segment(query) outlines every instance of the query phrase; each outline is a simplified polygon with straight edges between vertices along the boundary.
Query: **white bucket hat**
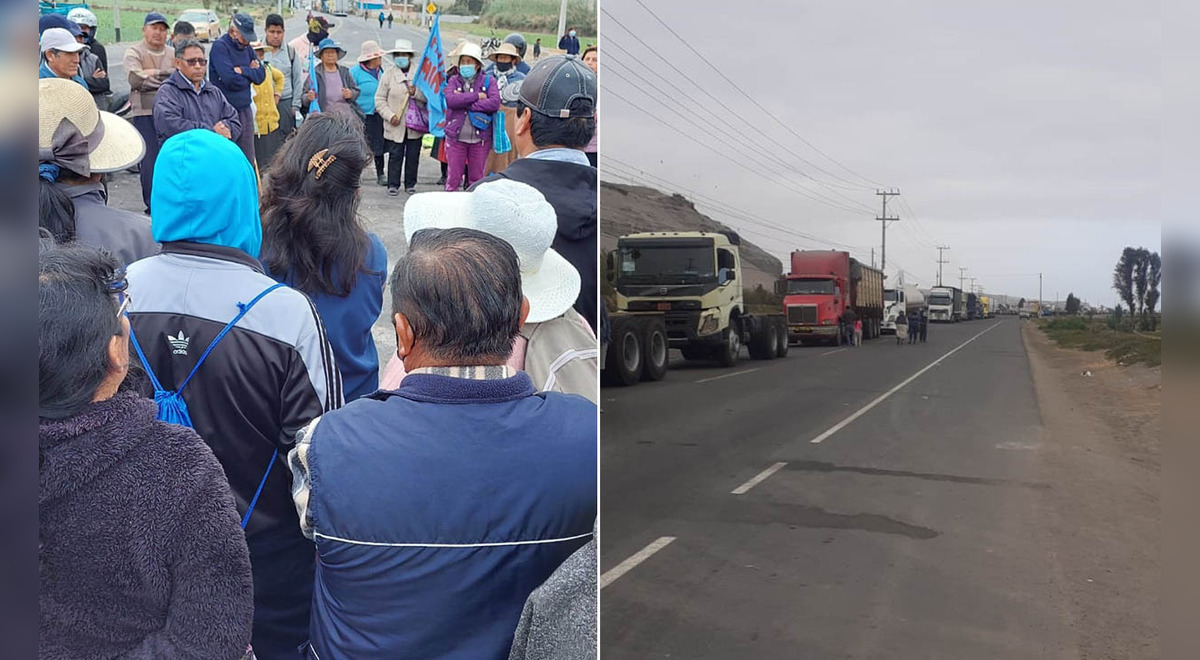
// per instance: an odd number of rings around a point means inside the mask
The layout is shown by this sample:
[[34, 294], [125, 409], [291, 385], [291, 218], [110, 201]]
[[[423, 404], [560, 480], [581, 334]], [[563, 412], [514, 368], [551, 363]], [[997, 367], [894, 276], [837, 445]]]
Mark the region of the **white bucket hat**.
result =
[[527, 323], [540, 323], [560, 316], [573, 306], [581, 291], [581, 278], [575, 267], [550, 247], [557, 232], [557, 219], [554, 209], [537, 190], [527, 184], [505, 179], [480, 185], [474, 192], [434, 192], [415, 194], [404, 205], [404, 229], [407, 242], [411, 242], [413, 235], [423, 229], [469, 228], [485, 232], [509, 242], [519, 257], [523, 294], [531, 303]]
[[57, 78], [39, 79], [39, 97], [38, 101], [39, 121], [38, 130], [39, 162], [57, 164], [82, 176], [123, 170], [141, 161], [145, 153], [145, 141], [131, 123], [111, 113], [99, 111], [87, 89], [75, 81]]
[[393, 54], [406, 53], [410, 55], [415, 55], [416, 52], [411, 41], [407, 39], [399, 38], [395, 40], [393, 48], [386, 52]]
[[451, 64], [457, 66], [462, 56], [469, 56], [478, 61], [481, 65], [485, 62], [480, 45], [472, 42], [464, 42], [458, 52]]

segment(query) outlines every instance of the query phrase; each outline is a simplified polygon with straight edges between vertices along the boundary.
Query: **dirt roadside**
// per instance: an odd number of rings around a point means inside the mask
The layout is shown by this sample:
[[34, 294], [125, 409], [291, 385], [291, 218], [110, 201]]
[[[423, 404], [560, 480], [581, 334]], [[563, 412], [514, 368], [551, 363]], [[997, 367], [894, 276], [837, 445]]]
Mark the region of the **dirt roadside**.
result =
[[1058, 579], [1062, 605], [1075, 625], [1080, 658], [1147, 659], [1160, 657], [1159, 626], [1160, 558], [1160, 503], [1161, 367], [1117, 366], [1099, 353], [1059, 348], [1032, 324], [1023, 324], [1022, 332], [1033, 375], [1041, 415], [1042, 432], [1037, 449], [1039, 480], [1054, 485], [1042, 497], [1036, 531], [1043, 543]]

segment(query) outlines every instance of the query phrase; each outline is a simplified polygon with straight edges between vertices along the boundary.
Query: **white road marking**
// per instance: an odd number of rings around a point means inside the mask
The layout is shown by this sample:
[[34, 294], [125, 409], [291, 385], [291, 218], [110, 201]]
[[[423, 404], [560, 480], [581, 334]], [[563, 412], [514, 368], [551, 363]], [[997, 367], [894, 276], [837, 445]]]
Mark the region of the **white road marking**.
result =
[[812, 443], [821, 443], [910, 383], [927, 371], [992, 329], [1004, 322], [999, 321], [964, 342], [875, 399], [837, 424], [810, 441]]
[[599, 586], [601, 590], [674, 541], [676, 537], [663, 536], [657, 539], [641, 550], [600, 576]]
[[726, 378], [745, 374], [757, 371], [762, 367], [757, 367], [736, 372], [730, 373], [708, 378], [695, 381], [697, 383], [704, 383], [718, 380]]
[[732, 491], [731, 494], [738, 495], [744, 494], [752, 488], [766, 479], [782, 468], [786, 466], [787, 462], [777, 462]]
[[840, 348], [842, 349], [838, 349], [821, 354], [821, 356], [831, 355], [837, 353], [841, 352], [845, 350], [848, 350], [848, 348]]

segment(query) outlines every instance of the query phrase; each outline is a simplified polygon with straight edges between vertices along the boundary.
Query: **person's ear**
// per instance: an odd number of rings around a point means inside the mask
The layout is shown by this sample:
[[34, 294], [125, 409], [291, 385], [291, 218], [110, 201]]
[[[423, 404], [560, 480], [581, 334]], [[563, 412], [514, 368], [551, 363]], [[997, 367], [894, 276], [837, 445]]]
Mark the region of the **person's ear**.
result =
[[531, 125], [532, 113], [533, 113], [532, 109], [527, 107], [523, 108], [524, 112], [517, 115], [517, 120], [514, 132], [517, 135], [525, 135], [529, 133]]
[[530, 312], [530, 304], [528, 298], [522, 295], [522, 301], [520, 311], [520, 327], [523, 327]]
[[411, 353], [415, 340], [413, 329], [407, 318], [402, 313], [395, 313], [393, 319], [396, 333], [397, 345], [397, 354], [402, 360]]
[[110, 373], [124, 373], [128, 369], [130, 361], [129, 344], [129, 322], [127, 318], [121, 318], [122, 332], [111, 337], [107, 350], [108, 356], [108, 369]]

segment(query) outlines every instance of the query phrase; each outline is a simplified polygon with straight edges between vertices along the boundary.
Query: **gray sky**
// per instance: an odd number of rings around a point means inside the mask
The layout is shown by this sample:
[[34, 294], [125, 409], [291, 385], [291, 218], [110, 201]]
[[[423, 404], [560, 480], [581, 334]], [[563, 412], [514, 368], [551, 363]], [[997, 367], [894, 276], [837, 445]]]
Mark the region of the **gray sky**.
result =
[[[1161, 48], [1157, 4], [1100, 0], [1090, 3], [976, 2], [917, 0], [902, 3], [793, 1], [720, 3], [734, 10], [698, 9], [717, 5], [686, 0], [644, 0], [646, 5], [708, 59], [697, 58], [634, 0], [602, 0], [601, 167], [634, 168], [673, 183], [655, 187], [700, 192], [780, 229], [751, 224], [697, 199], [697, 206], [785, 260], [791, 249], [830, 247], [786, 232], [796, 232], [855, 247], [853, 254], [866, 262], [880, 245], [879, 200], [870, 181], [901, 189], [903, 195], [889, 202], [889, 212], [903, 219], [888, 228], [888, 275], [900, 267], [927, 287], [934, 283], [938, 245], [950, 245], [943, 279], [957, 284], [960, 265], [990, 292], [1036, 297], [1038, 271], [1044, 273], [1044, 297], [1071, 292], [1094, 303], [1114, 304], [1110, 271], [1125, 244], [1160, 250]], [[836, 161], [806, 146], [719, 77], [722, 72], [799, 135]], [[719, 156], [659, 123], [616, 96], [620, 95], [718, 151]], [[805, 198], [788, 187], [800, 187], [857, 210], [839, 209]], [[723, 119], [721, 123], [667, 84], [677, 85]], [[651, 47], [698, 83], [698, 87], [650, 53]], [[827, 183], [830, 191], [789, 167]], [[627, 180], [606, 171], [605, 179]]]

